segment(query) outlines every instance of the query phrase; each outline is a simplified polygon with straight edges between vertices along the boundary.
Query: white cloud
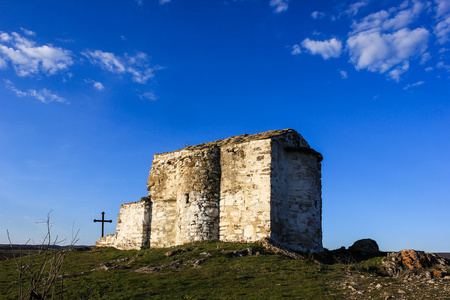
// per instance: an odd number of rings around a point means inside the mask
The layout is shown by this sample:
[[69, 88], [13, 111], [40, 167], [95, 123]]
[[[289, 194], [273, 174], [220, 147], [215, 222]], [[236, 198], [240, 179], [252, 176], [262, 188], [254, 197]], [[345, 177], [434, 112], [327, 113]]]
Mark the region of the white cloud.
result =
[[344, 12], [351, 16], [354, 16], [359, 12], [360, 8], [367, 6], [369, 4], [369, 0], [365, 0], [361, 1], [351, 4], [347, 10]]
[[99, 82], [94, 82], [93, 85], [97, 90], [103, 90], [104, 88], [103, 84]]
[[325, 15], [325, 13], [317, 11], [315, 11], [311, 13], [311, 17], [314, 19], [320, 19], [324, 17]]
[[[345, 11], [353, 20], [346, 42], [344, 51], [349, 54], [349, 62], [353, 64], [357, 70], [365, 70], [382, 74], [398, 82], [403, 74], [408, 71], [413, 60], [417, 60], [421, 64], [425, 64], [431, 57], [431, 53], [427, 52], [432, 27], [424, 22], [423, 27], [413, 26], [422, 18], [422, 14], [426, 13], [433, 16], [436, 22], [433, 28], [440, 44], [450, 41], [450, 0], [434, 0], [434, 6], [431, 1], [419, 0], [405, 0], [398, 5], [378, 11], [353, 19], [356, 15], [360, 14], [362, 9], [370, 4], [371, 0], [360, 0], [350, 5]], [[336, 39], [320, 41], [307, 38], [300, 45], [311, 54], [320, 54], [324, 59], [341, 56], [342, 48], [342, 43]], [[319, 18], [319, 12], [315, 11], [310, 15], [314, 18]], [[437, 64], [437, 68], [447, 69], [447, 65]], [[443, 55], [439, 59], [444, 60]], [[427, 71], [434, 69], [429, 67]], [[294, 54], [294, 48], [291, 53]]]
[[27, 93], [20, 90], [16, 88], [10, 80], [4, 79], [5, 87], [13, 92], [19, 97], [23, 97], [27, 96]]
[[55, 94], [54, 94], [49, 90], [45, 88], [40, 90], [30, 89], [27, 91], [22, 91], [16, 88], [11, 81], [7, 80], [4, 80], [5, 86], [7, 88], [13, 92], [19, 97], [31, 97], [35, 98], [43, 103], [57, 102], [64, 103], [69, 103], [67, 99], [60, 97]]
[[65, 99], [60, 97], [52, 93], [51, 91], [44, 88], [38, 91], [33, 89], [28, 90], [28, 95], [33, 97], [44, 103], [55, 102], [67, 103], [69, 102]]
[[400, 78], [400, 75], [406, 72], [409, 68], [409, 63], [408, 61], [404, 61], [403, 64], [396, 67], [390, 71], [389, 72], [388, 74], [390, 78], [398, 82], [399, 82]]
[[302, 52], [300, 46], [297, 44], [296, 44], [292, 46], [292, 49], [291, 54], [293, 55], [297, 55], [301, 53]]
[[72, 39], [66, 39], [56, 38], [54, 39], [60, 42], [67, 43], [72, 43], [76, 42]]
[[440, 69], [444, 69], [448, 71], [450, 71], [450, 65], [446, 65], [443, 61], [441, 61], [437, 63], [436, 67]]
[[159, 4], [161, 5], [171, 2], [171, 0], [159, 0]]
[[443, 44], [450, 40], [450, 0], [435, 0], [436, 6], [435, 8], [436, 12], [436, 24], [434, 28], [434, 32], [437, 37], [439, 44]]
[[22, 27], [20, 27], [20, 28], [24, 34], [31, 36], [35, 36], [36, 34], [36, 33], [30, 30], [28, 30]]
[[134, 0], [136, 1], [138, 5], [142, 5], [143, 3], [143, 1], [141, 0]]
[[387, 73], [390, 78], [399, 81], [401, 75], [409, 69], [409, 61], [414, 58], [421, 56], [421, 63], [425, 63], [430, 58], [430, 54], [425, 52], [428, 46], [428, 42], [430, 34], [428, 30], [422, 27], [411, 30], [411, 24], [417, 19], [426, 6], [418, 0], [412, 1], [405, 1], [399, 6], [373, 13], [352, 24], [352, 30], [349, 34], [346, 47], [349, 53], [350, 58], [350, 62], [354, 64], [357, 70], [366, 69], [372, 72]]
[[132, 75], [135, 82], [144, 84], [150, 79], [154, 77], [154, 71], [161, 70], [163, 67], [157, 66], [150, 67], [147, 54], [142, 52], [138, 52], [135, 56], [130, 56], [126, 54], [125, 55], [127, 69], [125, 70]]
[[[387, 19], [382, 26], [384, 30], [396, 30], [407, 26], [416, 20], [423, 10], [425, 6], [421, 2], [417, 1], [413, 1], [413, 5], [406, 9], [401, 10], [391, 18]], [[394, 7], [394, 12], [396, 9]], [[406, 1], [403, 3], [407, 3]]]
[[115, 54], [98, 50], [93, 51], [89, 50], [81, 53], [89, 59], [92, 64], [98, 65], [103, 69], [116, 74], [128, 73], [132, 76], [132, 80], [138, 83], [145, 84], [150, 79], [154, 77], [154, 71], [162, 69], [162, 67], [156, 66], [151, 67], [148, 61], [148, 57], [144, 52], [139, 52], [134, 56], [130, 56], [125, 53], [123, 57], [117, 56]]
[[431, 57], [431, 56], [429, 52], [425, 52], [425, 54], [424, 52], [421, 58], [420, 63], [421, 64], [425, 64]]
[[328, 59], [332, 57], [336, 58], [340, 56], [342, 49], [342, 45], [341, 41], [340, 41], [335, 38], [329, 40], [321, 41], [317, 41], [307, 38], [300, 44], [305, 48], [312, 54], [317, 54], [321, 55], [324, 59]]
[[105, 89], [104, 88], [104, 87], [102, 83], [101, 82], [97, 82], [93, 80], [89, 79], [85, 79], [84, 81], [89, 84], [92, 84], [93, 87], [100, 91]]
[[374, 29], [381, 29], [381, 26], [384, 21], [388, 18], [390, 14], [387, 11], [384, 10], [377, 12], [369, 15], [365, 17], [359, 22], [354, 22], [351, 27], [353, 28], [352, 34], [354, 34], [363, 31]]
[[89, 50], [82, 53], [84, 55], [91, 61], [91, 63], [100, 65], [100, 67], [111, 72], [116, 73], [121, 73], [125, 71], [125, 67], [119, 58], [118, 58], [112, 53], [108, 52], [104, 52], [100, 50], [96, 50], [92, 51]]
[[[385, 31], [392, 30], [397, 30], [405, 27], [409, 25], [417, 19], [420, 14], [423, 10], [424, 6], [420, 1], [414, 1], [413, 5], [404, 9], [399, 9], [404, 6], [394, 7], [387, 11], [383, 10], [369, 15], [365, 17], [359, 22], [354, 22], [352, 25], [353, 31], [352, 33], [354, 34], [361, 31], [372, 30], [372, 29]], [[408, 3], [407, 1], [403, 3]]]
[[450, 15], [449, 15], [445, 18], [438, 22], [434, 29], [434, 32], [436, 35], [440, 44], [443, 44], [450, 40]]
[[340, 74], [342, 79], [347, 79], [348, 77], [348, 75], [346, 71], [342, 70], [341, 69]]
[[154, 101], [158, 99], [158, 97], [151, 91], [147, 92], [146, 92], [139, 95], [139, 98], [143, 100], [148, 99], [146, 100]]
[[435, 0], [436, 6], [436, 11], [437, 17], [440, 17], [450, 13], [450, 1], [446, 0]]
[[280, 13], [285, 11], [289, 8], [288, 7], [289, 0], [270, 0], [269, 5], [274, 8], [274, 13]]
[[3, 42], [10, 42], [12, 39], [12, 37], [8, 34], [4, 32], [0, 32], [0, 41]]
[[17, 74], [22, 77], [34, 75], [42, 72], [48, 75], [52, 75], [58, 72], [66, 69], [73, 64], [71, 52], [58, 47], [54, 47], [50, 44], [37, 47], [35, 42], [23, 37], [17, 33], [14, 32], [10, 34], [2, 32], [0, 35], [0, 57], [3, 61], [10, 62]]
[[0, 57], [0, 69], [5, 69], [7, 66], [7, 62], [5, 60]]
[[407, 84], [403, 89], [407, 90], [408, 89], [412, 87], [420, 86], [421, 85], [425, 83], [424, 81], [418, 81], [418, 82], [411, 84]]
[[366, 69], [373, 72], [383, 73], [396, 65], [405, 63], [412, 57], [424, 53], [427, 48], [428, 38], [429, 34], [427, 30], [423, 28], [418, 28], [412, 31], [405, 28], [392, 33], [383, 33], [371, 30], [362, 32], [350, 37], [347, 41], [347, 45], [350, 56], [350, 61], [355, 65], [356, 69]]
[[435, 68], [431, 67], [428, 67], [424, 69], [426, 70], [424, 71], [429, 72], [431, 71]]

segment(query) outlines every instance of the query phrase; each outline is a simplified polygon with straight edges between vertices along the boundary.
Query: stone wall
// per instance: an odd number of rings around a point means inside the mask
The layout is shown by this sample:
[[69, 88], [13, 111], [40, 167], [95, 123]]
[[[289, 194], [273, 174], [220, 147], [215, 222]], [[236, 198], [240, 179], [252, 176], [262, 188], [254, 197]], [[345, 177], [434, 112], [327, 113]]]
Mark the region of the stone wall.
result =
[[120, 209], [120, 212], [118, 216], [115, 246], [120, 249], [139, 249], [148, 247], [149, 226], [151, 221], [149, 212], [151, 211], [151, 202], [147, 199], [145, 199], [140, 201], [131, 203], [123, 204]]
[[220, 240], [234, 242], [253, 242], [270, 235], [270, 167], [271, 163], [270, 146], [270, 139], [266, 139], [221, 146], [221, 162], [222, 170], [220, 192]]
[[162, 247], [183, 244], [189, 242], [218, 239], [219, 219], [220, 167], [220, 149], [216, 147], [208, 148], [190, 151], [184, 150], [158, 155], [154, 159], [148, 182], [149, 197], [153, 203], [150, 242], [150, 247]]
[[291, 249], [299, 251], [322, 251], [322, 240], [321, 217], [322, 208], [321, 189], [321, 155], [310, 148], [304, 139], [294, 139], [290, 136], [273, 137], [272, 144], [272, 167], [271, 190], [272, 195], [271, 206], [271, 239]]
[[181, 151], [172, 153], [165, 155], [155, 155], [153, 161], [148, 180], [147, 187], [152, 204], [150, 232], [150, 247], [165, 247], [170, 246], [176, 243], [177, 235], [177, 188], [179, 184], [178, 170], [180, 158], [189, 153]]
[[148, 239], [150, 231], [149, 231], [151, 203], [146, 197], [145, 199], [137, 202], [128, 203], [121, 205], [118, 217], [116, 230], [116, 234], [110, 234], [100, 239], [96, 246], [111, 246], [119, 249], [126, 250], [146, 248], [149, 246]]

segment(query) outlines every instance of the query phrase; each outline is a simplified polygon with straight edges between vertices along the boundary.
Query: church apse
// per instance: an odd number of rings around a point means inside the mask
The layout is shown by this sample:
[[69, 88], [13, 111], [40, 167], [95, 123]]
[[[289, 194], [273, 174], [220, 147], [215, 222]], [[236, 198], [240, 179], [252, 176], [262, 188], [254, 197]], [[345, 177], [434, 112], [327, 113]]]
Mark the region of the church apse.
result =
[[322, 251], [321, 211], [322, 207], [321, 190], [321, 155], [309, 147], [306, 141], [295, 130], [287, 129], [266, 132], [253, 135], [244, 135], [188, 147], [172, 152], [155, 155], [153, 161], [147, 184], [149, 195], [141, 201], [122, 205], [116, 233], [100, 240], [96, 246], [111, 246], [121, 249], [137, 249], [149, 247], [168, 247], [197, 241], [216, 240], [235, 242], [254, 242], [263, 238], [269, 238], [293, 250], [306, 251]]

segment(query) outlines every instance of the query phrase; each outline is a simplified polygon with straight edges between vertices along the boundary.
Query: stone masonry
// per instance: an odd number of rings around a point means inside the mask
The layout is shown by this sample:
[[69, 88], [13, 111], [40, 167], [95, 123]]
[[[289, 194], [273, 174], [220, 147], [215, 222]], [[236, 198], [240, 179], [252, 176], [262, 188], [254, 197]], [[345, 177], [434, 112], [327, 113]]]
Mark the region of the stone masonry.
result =
[[299, 251], [322, 251], [322, 243], [321, 214], [322, 210], [321, 189], [321, 154], [310, 148], [306, 141], [294, 129], [270, 131], [253, 135], [242, 135], [199, 145], [192, 146], [169, 153], [155, 154], [147, 185], [149, 195], [140, 201], [121, 205], [118, 219], [116, 233], [100, 239], [96, 246], [111, 246], [120, 249], [138, 249], [152, 247], [167, 247], [199, 241], [216, 240], [231, 242], [254, 242], [266, 237], [288, 248]]

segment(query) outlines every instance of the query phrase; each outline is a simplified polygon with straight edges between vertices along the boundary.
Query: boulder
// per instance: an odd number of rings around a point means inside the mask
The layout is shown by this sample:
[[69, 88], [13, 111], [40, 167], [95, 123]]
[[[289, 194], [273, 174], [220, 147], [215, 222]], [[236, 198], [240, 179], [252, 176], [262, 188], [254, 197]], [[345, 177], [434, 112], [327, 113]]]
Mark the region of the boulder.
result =
[[353, 245], [349, 247], [349, 250], [353, 253], [357, 255], [364, 256], [371, 256], [379, 254], [379, 249], [378, 245], [375, 240], [371, 239], [363, 239], [356, 241]]

